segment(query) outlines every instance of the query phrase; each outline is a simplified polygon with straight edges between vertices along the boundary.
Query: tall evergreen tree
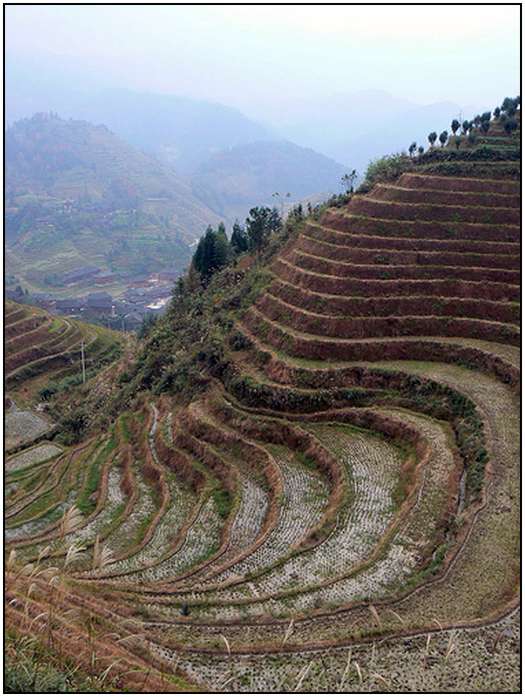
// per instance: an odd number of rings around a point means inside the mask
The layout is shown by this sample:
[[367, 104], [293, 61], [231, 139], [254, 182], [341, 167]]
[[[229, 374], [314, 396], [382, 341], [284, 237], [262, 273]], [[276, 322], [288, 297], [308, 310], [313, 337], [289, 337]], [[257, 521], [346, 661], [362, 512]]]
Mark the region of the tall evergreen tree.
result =
[[200, 274], [204, 280], [208, 280], [214, 272], [218, 271], [228, 263], [230, 256], [230, 247], [225, 228], [223, 223], [220, 223], [216, 232], [209, 225], [204, 235], [200, 240], [192, 261], [194, 267]]
[[264, 245], [271, 233], [280, 229], [282, 223], [277, 208], [271, 209], [267, 207], [254, 207], [249, 212], [249, 216], [246, 220], [246, 227], [250, 249], [255, 250], [260, 250]]
[[246, 232], [242, 226], [236, 220], [232, 228], [231, 245], [232, 249], [235, 254], [240, 254], [248, 250], [248, 238]]
[[211, 259], [213, 243], [212, 238], [214, 233], [212, 227], [208, 226], [204, 235], [199, 241], [198, 245], [193, 257], [193, 265], [198, 272], [204, 277], [208, 275], [211, 267]]
[[225, 225], [221, 222], [214, 236], [212, 250], [212, 255], [211, 272], [213, 273], [224, 267], [228, 262], [230, 258], [230, 245], [226, 234]]

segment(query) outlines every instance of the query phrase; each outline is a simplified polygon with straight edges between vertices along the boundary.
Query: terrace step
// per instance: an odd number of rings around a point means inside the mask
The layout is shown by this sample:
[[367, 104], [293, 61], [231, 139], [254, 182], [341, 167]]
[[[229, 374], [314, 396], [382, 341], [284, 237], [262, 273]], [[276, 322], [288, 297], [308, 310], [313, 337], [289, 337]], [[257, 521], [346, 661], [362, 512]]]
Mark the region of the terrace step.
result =
[[[35, 488], [21, 499], [15, 502], [6, 513], [6, 524], [8, 528], [22, 533], [21, 538], [16, 543], [18, 547], [33, 545], [32, 537], [37, 534], [43, 540], [51, 539], [57, 536], [57, 529], [61, 515], [66, 510], [67, 504], [72, 506], [82, 485], [82, 473], [85, 472], [84, 464], [97, 455], [101, 448], [100, 444], [90, 448], [92, 444], [88, 442], [80, 447], [65, 453], [54, 462], [47, 477]], [[38, 523], [37, 530], [34, 529], [34, 523]]]
[[419, 203], [466, 207], [471, 206], [481, 206], [491, 208], [511, 208], [520, 209], [520, 194], [500, 194], [492, 192], [454, 191], [445, 191], [441, 189], [423, 188], [419, 186], [414, 188], [392, 184], [381, 183], [375, 185], [372, 191], [372, 198], [377, 200], [410, 203]]
[[472, 223], [468, 222], [411, 220], [398, 220], [391, 218], [382, 218], [359, 215], [339, 210], [328, 210], [321, 218], [322, 225], [344, 232], [359, 233], [384, 236], [405, 236], [415, 238], [474, 240], [520, 242], [521, 231], [518, 225]]
[[141, 544], [141, 548], [125, 558], [101, 571], [89, 574], [90, 578], [114, 579], [119, 578], [127, 582], [133, 580], [138, 581], [145, 580], [148, 576], [146, 572], [154, 567], [158, 567], [173, 554], [173, 549], [183, 532], [187, 517], [191, 515], [194, 498], [181, 485], [173, 474], [165, 472], [168, 495], [168, 504], [163, 508], [158, 509], [158, 520], [146, 542]]
[[[520, 254], [520, 244], [516, 242], [500, 242], [480, 240], [462, 240], [401, 237], [343, 232], [311, 222], [306, 224], [296, 244], [302, 246], [307, 239], [309, 244], [314, 243], [325, 245], [328, 251], [328, 245], [339, 250], [343, 253], [347, 247], [351, 248], [384, 249], [423, 251], [442, 251], [471, 253]], [[336, 249], [332, 249], [333, 254], [336, 255]]]
[[5, 339], [8, 340], [21, 335], [27, 333], [36, 329], [46, 322], [46, 317], [39, 315], [27, 317], [28, 316], [23, 316], [8, 326], [6, 326], [4, 331]]
[[316, 313], [354, 317], [410, 315], [414, 316], [427, 314], [485, 319], [503, 322], [520, 323], [520, 307], [516, 304], [457, 297], [445, 298], [435, 295], [403, 297], [393, 296], [383, 298], [333, 295], [317, 292], [292, 285], [279, 279], [271, 285], [267, 292], [291, 305]]
[[488, 261], [490, 257], [482, 260], [487, 266], [471, 266], [465, 258], [465, 265], [454, 264], [448, 266], [437, 264], [439, 260], [434, 258], [434, 266], [431, 257], [426, 256], [425, 263], [419, 263], [423, 258], [423, 253], [416, 262], [411, 265], [402, 264], [401, 254], [397, 259], [398, 264], [385, 264], [382, 255], [373, 255], [381, 258], [374, 262], [372, 257], [368, 263], [356, 263], [333, 261], [302, 252], [298, 250], [289, 252], [286, 260], [295, 266], [324, 275], [347, 279], [408, 280], [423, 280], [427, 279], [438, 280], [481, 281], [517, 285], [520, 281], [520, 272], [517, 267], [518, 260], [514, 259], [511, 270], [506, 269], [503, 262], [499, 260], [500, 268], [490, 268]]
[[[321, 478], [324, 482], [324, 489], [327, 496], [327, 515], [333, 517], [332, 509], [337, 509], [340, 504], [340, 491], [339, 482], [341, 478], [341, 472], [338, 464], [333, 458], [331, 463], [318, 448], [315, 452], [311, 447], [316, 447], [311, 436], [301, 430], [287, 426], [278, 427], [274, 422], [269, 427], [261, 422], [252, 422], [250, 435], [257, 438], [262, 445], [256, 446], [267, 448], [266, 444], [278, 441], [283, 444], [291, 438], [295, 447], [302, 450], [308, 446], [308, 451], [311, 455]], [[219, 559], [218, 566], [215, 562], [210, 569], [205, 570], [205, 579], [207, 583], [211, 578], [222, 577], [230, 573], [232, 565], [238, 566], [239, 562], [253, 555], [257, 550], [271, 538], [277, 521], [275, 514], [271, 509], [277, 502], [282, 500], [282, 483], [278, 490], [274, 490], [275, 474], [269, 481], [272, 497], [277, 497], [268, 510], [268, 516], [264, 525], [262, 517], [254, 531], [253, 543], [247, 548], [235, 541], [236, 529], [234, 524], [231, 533], [229, 543], [230, 548], [227, 554]], [[209, 422], [209, 413], [205, 412], [207, 424], [203, 435], [214, 443], [224, 440], [224, 436], [233, 435], [233, 431], [223, 432], [222, 427], [218, 428], [212, 425], [215, 421]], [[235, 523], [242, 523], [240, 516], [242, 512], [242, 507], [237, 516]], [[250, 529], [250, 525], [247, 521], [241, 526], [246, 529]], [[324, 457], [321, 464], [315, 458]], [[193, 589], [196, 576], [192, 576]], [[241, 467], [246, 470], [246, 462]], [[319, 463], [325, 467], [319, 469]], [[235, 441], [239, 442], [238, 434]], [[221, 448], [226, 448], [224, 442]], [[200, 584], [204, 579], [199, 579]], [[211, 424], [212, 430], [208, 430]]]
[[37, 360], [73, 349], [80, 342], [82, 335], [76, 326], [70, 326], [66, 325], [66, 329], [63, 333], [51, 334], [48, 333], [48, 340], [37, 343], [15, 352], [10, 351], [5, 363], [5, 368], [8, 376], [15, 372], [17, 368], [32, 365]]
[[[401, 510], [392, 500], [402, 465], [402, 457], [396, 447], [370, 433], [358, 432], [338, 422], [337, 412], [330, 412], [330, 424], [300, 423], [343, 463], [353, 484], [354, 503], [341, 512], [338, 526], [334, 533], [307, 552], [294, 556], [276, 568], [260, 575], [249, 583], [250, 595], [246, 597], [241, 586], [205, 597], [206, 606], [200, 612], [216, 619], [230, 617], [235, 612], [247, 613], [252, 617], [260, 616], [269, 605], [279, 614], [302, 613], [317, 606], [321, 597], [326, 604], [343, 603], [359, 592], [365, 580], [371, 586], [375, 578], [384, 577], [386, 568], [400, 580], [414, 564], [416, 556], [407, 551], [414, 528], [418, 528], [420, 536], [424, 527], [429, 535], [433, 533], [435, 521], [447, 503], [447, 479], [455, 462], [442, 427], [422, 417], [407, 417], [396, 412], [382, 410], [379, 414], [410, 422], [431, 435], [435, 451], [424, 463], [429, 470], [432, 461], [432, 474], [422, 479], [412, 495], [412, 503]], [[425, 506], [431, 498], [436, 504], [435, 496], [426, 495], [432, 490], [439, 495], [441, 505], [435, 506], [433, 515]], [[380, 550], [387, 547], [387, 539], [397, 553], [383, 555]], [[405, 546], [404, 554], [398, 554], [400, 544]], [[428, 488], [423, 497], [422, 487]]]
[[[392, 349], [388, 348], [391, 342], [406, 337], [391, 337], [387, 338], [371, 337], [366, 339], [358, 338], [350, 339], [338, 337], [324, 338], [314, 334], [302, 332], [289, 326], [285, 326], [253, 307], [244, 317], [243, 322], [256, 336], [262, 336], [265, 342], [277, 349], [284, 351], [287, 355], [308, 359], [338, 361], [361, 361], [367, 359], [381, 360], [381, 356], [390, 354], [398, 350], [402, 358], [410, 355], [410, 351], [415, 350], [413, 344], [393, 343]], [[437, 344], [441, 336], [455, 337], [460, 336], [457, 332], [448, 334], [442, 321], [436, 328], [434, 340]], [[502, 338], [498, 338], [487, 332], [488, 336], [476, 337], [482, 340], [502, 343]], [[512, 343], [517, 346], [520, 340], [516, 337], [514, 342], [510, 342], [503, 339], [503, 343]], [[421, 332], [422, 336], [429, 336], [429, 332]], [[505, 330], [507, 325], [502, 325]], [[471, 338], [471, 334], [465, 338]], [[413, 339], [418, 340], [414, 335]]]
[[296, 286], [322, 293], [337, 295], [354, 295], [364, 297], [386, 296], [437, 295], [441, 297], [454, 297], [519, 302], [521, 297], [519, 285], [481, 280], [477, 281], [461, 280], [424, 280], [369, 278], [347, 278], [320, 273], [300, 267], [283, 258], [278, 258], [272, 266], [277, 278]]
[[249, 555], [214, 577], [214, 585], [230, 581], [248, 574], [256, 573], [258, 569], [271, 566], [287, 555], [294, 546], [298, 546], [308, 536], [310, 531], [321, 518], [328, 499], [326, 488], [319, 476], [298, 463], [287, 448], [264, 445], [269, 448], [281, 472], [283, 483], [283, 497], [278, 520], [264, 543]]
[[404, 173], [399, 178], [397, 184], [403, 187], [429, 189], [441, 191], [474, 192], [502, 194], [516, 195], [520, 196], [520, 183], [514, 181], [494, 179], [480, 179], [463, 177], [445, 176], [427, 175], [412, 173]]
[[[503, 181], [514, 180], [518, 180], [521, 176], [521, 161], [513, 157], [513, 159], [493, 161], [469, 160], [457, 161], [453, 163], [444, 161], [425, 164], [418, 166], [418, 173], [439, 176], [449, 176], [453, 171], [455, 176], [462, 177], [474, 177], [480, 179], [499, 179]], [[517, 148], [507, 149], [512, 151], [512, 155], [516, 154]]]
[[520, 352], [518, 347], [459, 337], [421, 337], [366, 340], [366, 353], [359, 345], [363, 340], [355, 341], [345, 360], [327, 362], [323, 360], [298, 358], [276, 349], [264, 341], [245, 325], [238, 327], [253, 347], [254, 362], [259, 363], [262, 354], [264, 372], [268, 379], [283, 385], [299, 385], [313, 389], [333, 388], [334, 385], [370, 388], [376, 388], [384, 383], [362, 372], [362, 363], [354, 357], [364, 354], [367, 361], [402, 360], [408, 356], [420, 361], [435, 361], [472, 366], [476, 369], [495, 376], [515, 390], [520, 388]]
[[[262, 449], [242, 438], [234, 431], [225, 431], [222, 424], [215, 431], [215, 420], [207, 411], [205, 416], [195, 403], [191, 408], [199, 412], [192, 415], [199, 420], [203, 418], [202, 426], [205, 432], [200, 435], [210, 436], [206, 439], [212, 445], [209, 451], [215, 450], [218, 444], [214, 441], [221, 441], [228, 459], [237, 460], [228, 455], [227, 445], [230, 434], [237, 444], [242, 441], [251, 453], [252, 463], [242, 462], [243, 473], [238, 477], [242, 492], [241, 505], [236, 513], [222, 547], [210, 558], [199, 564], [195, 564], [191, 567], [184, 566], [182, 575], [177, 582], [184, 584], [195, 584], [196, 578], [207, 577], [224, 568], [236, 558], [243, 556], [238, 549], [240, 539], [246, 537], [246, 531], [255, 524], [255, 533], [260, 529], [257, 519], [266, 531], [263, 535], [269, 533], [272, 527], [272, 511], [278, 503], [280, 489], [277, 485], [274, 492], [276, 497], [272, 497], [268, 506], [262, 506], [262, 519], [260, 510], [250, 522], [242, 519], [247, 513], [246, 505], [254, 505], [253, 490], [253, 486], [257, 487], [258, 499], [262, 491], [258, 485], [251, 481], [253, 472], [265, 478], [274, 486], [278, 481], [272, 469], [272, 461], [268, 461], [262, 468], [262, 472], [257, 472], [257, 467], [253, 468], [256, 462], [261, 460]], [[162, 562], [149, 569], [122, 580], [147, 580], [156, 585], [160, 584], [165, 588], [167, 583], [171, 587], [176, 580], [181, 561], [189, 551], [191, 545], [198, 542], [199, 529], [193, 532], [193, 522], [187, 533], [187, 538], [175, 553], [166, 557]], [[193, 428], [198, 428], [198, 424], [193, 420]], [[266, 510], [270, 518], [266, 520]], [[250, 473], [245, 472], [248, 466]], [[260, 501], [256, 503], [260, 508]], [[244, 553], [249, 551], [250, 547]]]
[[203, 561], [216, 552], [220, 545], [223, 522], [210, 495], [206, 495], [191, 519], [182, 539], [176, 549], [157, 563], [134, 570], [132, 568], [127, 572], [120, 573], [117, 578], [97, 579], [97, 583], [103, 582], [111, 587], [127, 593], [136, 591], [147, 586], [161, 585], [180, 575], [188, 572], [194, 567], [198, 567]]
[[417, 221], [421, 219], [446, 222], [466, 222], [470, 223], [519, 225], [521, 218], [519, 209], [478, 206], [444, 205], [438, 205], [423, 203], [399, 203], [395, 201], [376, 199], [370, 194], [366, 196], [353, 196], [348, 205], [349, 212], [354, 214], [383, 219], [406, 220]]
[[[493, 269], [517, 269], [521, 267], [520, 253], [506, 254], [497, 254], [493, 252], [480, 253], [452, 251], [400, 250], [385, 248], [353, 248], [345, 249], [345, 260], [339, 259], [334, 259], [332, 255], [326, 256], [319, 254], [315, 255], [307, 250], [303, 252], [322, 260], [344, 264], [345, 263], [356, 265], [367, 264], [374, 264], [398, 266], [403, 265], [409, 266], [420, 265], [436, 266], [440, 264], [445, 267], [483, 267], [487, 266]], [[303, 253], [301, 240], [289, 254]], [[326, 248], [329, 253], [334, 251], [332, 247]]]
[[24, 308], [13, 308], [5, 314], [4, 319], [4, 325], [6, 328], [26, 317], [28, 313]]
[[518, 326], [501, 322], [455, 317], [442, 317], [430, 315], [397, 317], [340, 317], [309, 312], [295, 307], [267, 293], [259, 299], [256, 304], [258, 310], [271, 319], [284, 325], [316, 335], [346, 339], [357, 338], [400, 336], [405, 335], [417, 336], [422, 335], [474, 336], [491, 339], [516, 345], [521, 340]]
[[12, 355], [34, 344], [39, 344], [44, 341], [55, 339], [59, 336], [63, 336], [70, 328], [69, 323], [61, 323], [60, 328], [54, 332], [50, 332], [50, 323], [46, 322], [35, 329], [25, 333], [14, 336], [6, 342], [6, 350]]
[[[494, 443], [490, 446], [492, 454], [509, 437], [511, 441], [501, 454], [500, 475], [492, 479], [491, 496], [479, 510], [473, 527], [469, 527], [468, 538], [457, 555], [448, 557], [445, 577], [439, 570], [437, 579], [427, 579], [418, 592], [406, 595], [403, 601], [378, 602], [374, 607], [380, 616], [382, 625], [395, 621], [388, 619], [389, 610], [397, 611], [397, 624], [429, 628], [430, 624], [422, 625], [425, 609], [432, 608], [432, 615], [439, 613], [439, 621], [449, 623], [465, 622], [465, 612], [476, 622], [480, 615], [480, 606], [486, 612], [487, 587], [497, 596], [491, 601], [507, 609], [506, 587], [497, 582], [490, 586], [485, 585], [496, 579], [507, 579], [510, 572], [513, 577], [512, 587], [516, 593], [517, 569], [512, 563], [515, 553], [515, 536], [502, 535], [509, 524], [515, 528], [519, 516], [518, 501], [514, 501], [514, 494], [505, 496], [506, 487], [511, 487], [511, 492], [518, 492], [518, 472], [515, 465], [519, 447], [517, 415], [514, 411], [515, 404], [504, 387], [486, 376], [479, 377], [464, 369], [436, 365], [432, 370], [433, 376], [474, 399], [485, 420], [493, 425]], [[366, 602], [345, 606], [344, 602], [338, 604], [337, 611], [332, 611], [325, 606], [318, 611], [311, 609], [295, 621], [293, 628], [293, 650], [298, 651], [301, 647], [320, 648], [323, 640], [330, 646], [338, 636], [341, 647], [348, 644], [348, 627], [356, 622], [360, 630], [370, 622], [370, 609]], [[253, 651], [256, 645], [263, 652], [273, 639], [282, 638], [290, 622], [286, 618], [276, 619], [266, 616], [244, 623], [238, 610], [233, 623], [209, 620], [199, 625], [198, 619], [183, 629], [179, 623], [175, 634], [185, 644], [190, 640], [199, 647], [206, 646], [210, 631], [221, 632], [241, 652], [244, 646]], [[161, 620], [157, 628], [160, 632], [170, 631], [173, 626]], [[482, 578], [479, 571], [479, 558], [485, 559]], [[482, 583], [481, 587], [471, 582], [473, 576]], [[509, 430], [506, 420], [512, 413], [512, 423]], [[425, 374], [427, 367], [420, 367], [417, 372]], [[161, 608], [155, 606], [155, 613], [161, 614]], [[249, 631], [250, 640], [245, 642]]]

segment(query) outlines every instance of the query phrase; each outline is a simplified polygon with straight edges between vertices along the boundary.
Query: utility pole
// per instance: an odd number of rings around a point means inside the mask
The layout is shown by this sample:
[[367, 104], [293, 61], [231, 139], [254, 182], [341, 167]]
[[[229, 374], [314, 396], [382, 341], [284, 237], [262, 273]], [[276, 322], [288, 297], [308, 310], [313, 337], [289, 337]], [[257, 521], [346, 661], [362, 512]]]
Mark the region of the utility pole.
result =
[[82, 373], [82, 382], [85, 383], [85, 365], [84, 344], [84, 340], [82, 340], [81, 343], [81, 353]]

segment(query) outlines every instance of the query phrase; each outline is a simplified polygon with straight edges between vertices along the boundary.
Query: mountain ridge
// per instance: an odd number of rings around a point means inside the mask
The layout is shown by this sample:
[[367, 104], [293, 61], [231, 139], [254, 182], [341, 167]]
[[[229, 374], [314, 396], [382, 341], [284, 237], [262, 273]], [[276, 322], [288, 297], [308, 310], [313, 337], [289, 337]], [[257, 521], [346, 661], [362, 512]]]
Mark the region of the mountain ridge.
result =
[[[192, 196], [190, 187], [166, 165], [128, 145], [104, 126], [94, 126], [88, 122], [43, 114], [17, 122], [6, 131], [6, 179], [8, 252], [21, 258], [14, 271], [27, 281], [46, 286], [44, 276], [38, 269], [45, 266], [49, 274], [89, 263], [126, 275], [126, 267], [117, 258], [132, 256], [135, 269], [182, 268], [190, 258], [189, 246], [208, 224], [217, 224], [217, 216]], [[86, 236], [90, 230], [93, 238], [90, 243]], [[38, 248], [40, 257], [33, 257]]]

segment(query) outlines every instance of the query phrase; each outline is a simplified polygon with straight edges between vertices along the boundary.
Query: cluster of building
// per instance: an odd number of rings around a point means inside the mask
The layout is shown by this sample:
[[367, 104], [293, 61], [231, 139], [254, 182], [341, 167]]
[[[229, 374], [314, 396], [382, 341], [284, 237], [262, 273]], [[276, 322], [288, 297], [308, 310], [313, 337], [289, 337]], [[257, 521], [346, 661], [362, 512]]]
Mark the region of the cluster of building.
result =
[[[110, 328], [130, 331], [138, 329], [147, 315], [160, 314], [166, 309], [177, 274], [168, 272], [162, 272], [142, 278], [138, 278], [131, 282], [122, 295], [116, 298], [106, 291], [95, 291], [80, 297], [55, 298], [51, 293], [36, 293], [29, 295], [18, 286], [16, 290], [6, 290], [7, 296], [17, 301], [28, 302], [41, 306], [53, 313], [75, 317], [102, 324]], [[80, 270], [75, 270], [74, 282], [78, 282]], [[96, 267], [85, 267], [81, 274], [85, 274]], [[82, 276], [82, 280], [89, 278], [89, 274]]]

